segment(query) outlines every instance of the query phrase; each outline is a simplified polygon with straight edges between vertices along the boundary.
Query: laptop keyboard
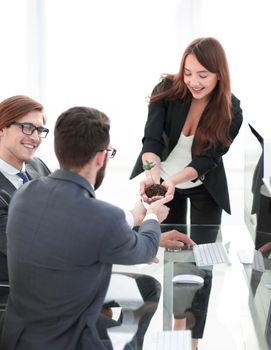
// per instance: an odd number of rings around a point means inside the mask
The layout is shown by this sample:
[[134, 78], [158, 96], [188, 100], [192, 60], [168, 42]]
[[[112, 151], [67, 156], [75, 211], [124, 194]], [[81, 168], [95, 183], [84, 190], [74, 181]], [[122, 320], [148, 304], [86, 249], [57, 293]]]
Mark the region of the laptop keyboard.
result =
[[191, 335], [191, 331], [189, 330], [182, 330], [180, 331], [162, 331], [158, 332], [153, 335], [154, 343], [154, 350], [191, 350], [192, 346]]
[[225, 248], [223, 244], [219, 242], [215, 243], [209, 243], [196, 245], [193, 247], [193, 251], [195, 259], [196, 265], [199, 266], [210, 266], [216, 264], [221, 264], [223, 263], [230, 264], [229, 258]]

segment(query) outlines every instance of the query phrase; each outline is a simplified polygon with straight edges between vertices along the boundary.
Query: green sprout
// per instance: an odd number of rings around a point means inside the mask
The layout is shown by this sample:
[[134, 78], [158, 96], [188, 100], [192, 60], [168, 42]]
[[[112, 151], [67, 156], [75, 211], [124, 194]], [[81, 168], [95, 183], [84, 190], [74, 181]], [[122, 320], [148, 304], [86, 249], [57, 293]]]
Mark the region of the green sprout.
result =
[[151, 170], [154, 166], [155, 168], [156, 163], [153, 161], [149, 161], [147, 159], [143, 165], [143, 169], [146, 171], [150, 171], [150, 176], [151, 174], [152, 181], [154, 181], [152, 177]]

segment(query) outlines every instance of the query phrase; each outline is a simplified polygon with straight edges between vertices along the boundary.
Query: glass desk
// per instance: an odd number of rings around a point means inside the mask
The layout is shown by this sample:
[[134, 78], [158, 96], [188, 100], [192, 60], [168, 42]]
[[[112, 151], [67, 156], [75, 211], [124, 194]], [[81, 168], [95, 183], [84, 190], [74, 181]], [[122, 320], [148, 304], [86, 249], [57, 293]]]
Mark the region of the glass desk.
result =
[[[244, 271], [248, 269], [247, 265], [241, 263], [238, 257], [238, 251], [251, 243], [249, 233], [244, 225], [224, 226], [220, 228], [216, 226], [196, 225], [191, 226], [171, 225], [161, 225], [162, 233], [174, 229], [183, 232], [194, 238], [197, 244], [220, 242], [225, 246], [231, 264], [222, 263], [211, 266], [197, 267], [192, 250], [172, 251], [160, 247], [157, 255], [160, 263], [145, 264], [130, 266], [115, 265], [113, 269], [115, 273], [124, 273], [130, 272], [150, 276], [156, 279], [161, 285], [161, 293], [157, 307], [145, 333], [143, 349], [149, 350], [156, 349], [155, 339], [158, 332], [189, 327], [192, 337], [199, 340], [199, 350], [264, 350], [268, 349], [264, 344], [264, 335], [260, 330], [255, 328], [252, 321], [253, 313], [252, 302], [247, 275]], [[198, 284], [184, 283], [176, 285], [171, 279], [177, 274], [184, 274], [200, 276], [204, 282]], [[185, 317], [187, 322], [185, 326], [180, 322], [176, 324], [176, 319], [181, 320]], [[129, 285], [125, 284], [125, 291], [129, 294]]]
[[270, 257], [271, 245], [265, 246], [271, 242], [271, 199], [270, 176], [271, 172], [270, 161], [270, 134], [264, 126], [257, 123], [257, 119], [249, 123], [244, 123], [245, 138], [246, 144], [245, 150], [244, 177], [244, 217], [246, 225], [257, 250], [264, 246], [264, 270], [259, 268], [256, 263], [257, 259], [252, 262], [254, 253], [254, 244], [250, 251], [250, 259], [244, 266], [244, 272], [249, 292], [249, 305], [255, 326], [262, 349], [271, 349], [270, 320], [270, 314], [269, 316], [271, 290], [270, 289], [271, 278], [270, 273]]
[[262, 255], [263, 266], [257, 262], [258, 257], [252, 253], [251, 261], [248, 261], [248, 263], [244, 264], [244, 274], [248, 285], [249, 291], [249, 305], [251, 313], [253, 317], [254, 323], [261, 347], [261, 349], [266, 350], [266, 349], [271, 350], [271, 312], [270, 308], [271, 294], [271, 261], [270, 257]]

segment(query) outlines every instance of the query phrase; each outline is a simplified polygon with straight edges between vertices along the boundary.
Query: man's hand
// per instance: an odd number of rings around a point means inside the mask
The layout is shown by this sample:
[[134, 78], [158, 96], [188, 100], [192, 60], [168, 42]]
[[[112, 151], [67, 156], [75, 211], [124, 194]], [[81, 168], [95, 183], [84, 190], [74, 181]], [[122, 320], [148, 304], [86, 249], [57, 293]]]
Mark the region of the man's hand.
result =
[[269, 242], [265, 244], [258, 249], [264, 256], [267, 255], [268, 255], [268, 254], [271, 250], [271, 242]]
[[142, 202], [142, 199], [135, 204], [134, 208], [130, 210], [130, 211], [133, 216], [134, 222], [134, 226], [140, 226], [145, 216], [147, 211]]
[[156, 256], [153, 260], [148, 263], [149, 265], [154, 263], [158, 264], [160, 261]]
[[191, 249], [192, 246], [195, 245], [195, 242], [187, 236], [187, 235], [176, 230], [173, 230], [162, 233], [160, 237], [160, 247], [166, 248], [179, 249], [185, 246], [186, 246], [186, 249]]
[[147, 214], [150, 213], [154, 213], [157, 217], [159, 223], [160, 223], [165, 220], [168, 215], [169, 211], [169, 208], [166, 206], [164, 204], [172, 200], [173, 198], [173, 196], [171, 194], [170, 196], [166, 196], [161, 199], [151, 203], [147, 210]]

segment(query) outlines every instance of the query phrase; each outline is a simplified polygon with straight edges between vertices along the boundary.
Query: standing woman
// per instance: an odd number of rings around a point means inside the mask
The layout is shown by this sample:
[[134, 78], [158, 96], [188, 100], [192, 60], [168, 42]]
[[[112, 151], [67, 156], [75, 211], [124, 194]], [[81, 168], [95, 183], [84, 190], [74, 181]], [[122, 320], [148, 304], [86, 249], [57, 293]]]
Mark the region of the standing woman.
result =
[[[149, 203], [159, 197], [148, 198], [145, 193], [145, 189], [153, 183], [161, 183], [167, 188], [167, 194], [174, 194], [174, 199], [167, 204], [171, 209], [167, 218], [163, 223], [174, 224], [185, 224], [187, 219], [187, 202], [189, 198], [191, 207], [190, 218], [191, 224], [220, 225], [222, 210], [230, 214], [230, 203], [226, 176], [222, 157], [229, 149], [241, 126], [243, 118], [239, 100], [231, 93], [230, 78], [227, 60], [224, 50], [219, 41], [211, 37], [195, 39], [185, 50], [178, 74], [164, 74], [160, 83], [156, 85], [150, 98], [148, 116], [143, 140], [143, 147], [135, 165], [130, 178], [133, 178], [143, 171], [142, 165], [146, 160], [155, 162], [156, 166], [150, 172], [146, 170], [146, 178], [140, 184], [140, 192], [145, 202]], [[198, 230], [191, 234], [191, 238], [197, 243], [204, 242], [203, 231]], [[215, 242], [217, 231], [208, 240]]]

